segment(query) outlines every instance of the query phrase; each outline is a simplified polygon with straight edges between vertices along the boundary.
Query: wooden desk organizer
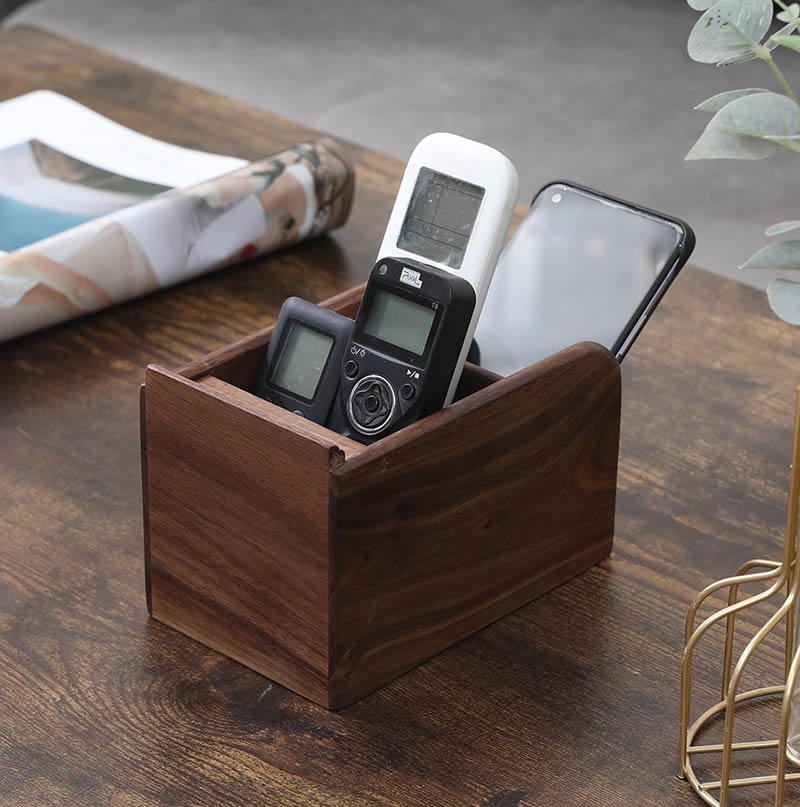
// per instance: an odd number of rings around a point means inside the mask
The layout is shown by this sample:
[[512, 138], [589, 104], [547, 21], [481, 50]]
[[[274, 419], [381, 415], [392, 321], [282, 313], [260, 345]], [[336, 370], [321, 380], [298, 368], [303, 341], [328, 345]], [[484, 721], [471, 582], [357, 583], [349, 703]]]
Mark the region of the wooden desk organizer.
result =
[[[277, 407], [249, 393], [271, 332], [270, 327], [175, 372], [149, 365], [141, 399], [145, 548], [148, 607], [152, 616], [330, 709], [345, 707], [451, 645], [598, 562], [610, 553], [613, 535], [621, 390], [619, 365], [605, 348], [584, 342], [504, 379], [468, 365], [455, 404], [367, 447]], [[353, 317], [363, 286], [327, 301], [327, 306]]]

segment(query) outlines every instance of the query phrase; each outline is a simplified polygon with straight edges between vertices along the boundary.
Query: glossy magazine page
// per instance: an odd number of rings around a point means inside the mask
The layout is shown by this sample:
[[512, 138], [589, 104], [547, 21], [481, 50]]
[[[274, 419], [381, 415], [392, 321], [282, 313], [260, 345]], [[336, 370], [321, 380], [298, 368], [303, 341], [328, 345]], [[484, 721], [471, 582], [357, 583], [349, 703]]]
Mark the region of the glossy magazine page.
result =
[[[328, 139], [304, 143], [248, 165], [242, 160], [183, 149], [132, 132], [63, 97], [45, 90], [0, 104], [0, 342], [165, 287], [219, 267], [273, 250], [340, 226], [347, 220], [353, 196], [353, 170], [337, 143]], [[52, 120], [64, 121], [54, 128]]]

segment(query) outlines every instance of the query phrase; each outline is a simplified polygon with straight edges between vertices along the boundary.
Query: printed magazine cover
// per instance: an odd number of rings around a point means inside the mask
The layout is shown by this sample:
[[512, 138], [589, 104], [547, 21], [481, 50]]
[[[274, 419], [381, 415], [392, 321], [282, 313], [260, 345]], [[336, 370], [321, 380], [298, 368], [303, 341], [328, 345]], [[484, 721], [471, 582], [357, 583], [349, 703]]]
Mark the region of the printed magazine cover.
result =
[[341, 226], [349, 216], [354, 188], [353, 169], [336, 142], [327, 138], [298, 145], [254, 163], [177, 147], [131, 131], [56, 93], [40, 91], [0, 103], [0, 342], [159, 289], [234, 262], [268, 252]]

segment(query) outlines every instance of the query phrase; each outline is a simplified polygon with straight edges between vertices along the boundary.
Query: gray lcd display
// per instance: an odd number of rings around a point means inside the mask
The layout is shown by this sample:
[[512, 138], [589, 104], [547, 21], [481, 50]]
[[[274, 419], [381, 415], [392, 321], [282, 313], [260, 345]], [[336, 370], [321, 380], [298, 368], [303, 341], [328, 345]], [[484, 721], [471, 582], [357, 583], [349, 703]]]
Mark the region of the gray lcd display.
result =
[[292, 322], [281, 353], [270, 382], [278, 387], [309, 401], [313, 399], [321, 376], [334, 341], [333, 337], [303, 326], [296, 322]]
[[435, 310], [378, 288], [375, 293], [367, 320], [364, 326], [364, 333], [420, 356], [423, 354], [435, 315]]
[[460, 268], [471, 233], [485, 192], [483, 188], [424, 167], [420, 170], [397, 244], [399, 248], [455, 269]]

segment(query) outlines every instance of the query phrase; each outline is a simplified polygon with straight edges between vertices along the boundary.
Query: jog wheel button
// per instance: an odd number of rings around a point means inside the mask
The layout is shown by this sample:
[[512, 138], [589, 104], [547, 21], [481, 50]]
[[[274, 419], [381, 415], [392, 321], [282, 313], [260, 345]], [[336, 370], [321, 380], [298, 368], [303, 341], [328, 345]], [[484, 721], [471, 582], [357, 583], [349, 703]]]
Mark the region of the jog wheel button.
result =
[[371, 375], [363, 378], [357, 382], [350, 395], [348, 403], [348, 416], [353, 426], [359, 431], [365, 434], [377, 434], [390, 422], [395, 410], [395, 392], [387, 380], [381, 376]]

